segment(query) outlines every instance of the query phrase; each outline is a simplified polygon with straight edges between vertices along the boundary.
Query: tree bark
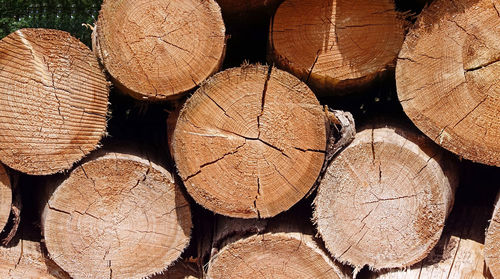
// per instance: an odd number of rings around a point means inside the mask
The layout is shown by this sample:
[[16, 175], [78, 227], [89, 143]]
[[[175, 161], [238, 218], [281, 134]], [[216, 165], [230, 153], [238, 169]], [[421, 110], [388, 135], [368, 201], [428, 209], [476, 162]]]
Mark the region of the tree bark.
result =
[[201, 205], [210, 210], [223, 215], [244, 218], [270, 217], [288, 209], [307, 194], [318, 177], [325, 158], [326, 148], [326, 127], [328, 123], [325, 113], [314, 95], [307, 86], [291, 75], [283, 71], [270, 67], [249, 65], [238, 68], [233, 68], [217, 74], [192, 95], [181, 110], [173, 135], [172, 149], [178, 171], [190, 195]]
[[489, 165], [500, 166], [500, 97], [500, 78], [498, 74], [500, 67], [499, 59], [500, 55], [500, 19], [499, 15], [500, 5], [499, 1], [479, 0], [465, 0], [455, 1], [439, 0], [434, 2], [421, 13], [414, 27], [407, 36], [399, 56], [396, 71], [397, 88], [399, 99], [406, 113], [419, 129], [441, 146], [467, 159]]
[[212, 279], [225, 278], [348, 278], [349, 270], [330, 259], [318, 241], [313, 235], [312, 226], [307, 218], [301, 218], [287, 214], [274, 219], [266, 220], [246, 220], [223, 217], [218, 218], [216, 230], [214, 235], [212, 256], [208, 265], [207, 277]]
[[0, 99], [0, 160], [10, 167], [25, 173], [38, 175], [54, 173], [69, 169], [74, 163], [96, 148], [106, 129], [106, 119], [108, 100], [108, 84], [94, 56], [86, 46], [68, 33], [62, 31], [46, 29], [21, 29], [0, 40], [0, 95], [4, 97]]
[[162, 167], [142, 157], [125, 153], [106, 153], [90, 159], [73, 170], [69, 176], [60, 183], [51, 195], [46, 204], [42, 219], [43, 234], [50, 257], [74, 278], [141, 278], [161, 272], [177, 259], [189, 242], [192, 224], [189, 204], [171, 174]]
[[181, 94], [197, 86], [209, 76], [218, 70], [221, 65], [225, 50], [225, 28], [219, 6], [214, 0], [203, 1], [199, 0], [152, 1], [138, 0], [118, 1], [104, 0], [93, 35], [93, 45], [94, 51], [112, 78], [116, 86], [121, 90], [140, 100], [162, 100], [176, 98]]
[[314, 218], [317, 224], [317, 228], [332, 256], [359, 269], [366, 265], [373, 269], [400, 267], [406, 267], [424, 258], [439, 239], [447, 216], [452, 208], [455, 188], [457, 184], [456, 168], [450, 157], [425, 137], [406, 129], [373, 126], [359, 132], [352, 143], [331, 162], [319, 186], [315, 202]]
[[486, 235], [484, 252], [485, 258], [486, 263], [490, 271], [494, 278], [500, 278], [500, 193], [499, 193], [496, 200], [495, 206]]
[[459, 207], [453, 210], [447, 223], [441, 239], [436, 246], [424, 260], [405, 270], [393, 270], [381, 272], [380, 274], [372, 274], [370, 278], [389, 279], [416, 279], [420, 278], [455, 279], [491, 278], [486, 268], [483, 255], [484, 231], [488, 218], [488, 210], [483, 206], [476, 206]]
[[326, 94], [347, 94], [349, 89], [366, 84], [389, 68], [393, 68], [404, 38], [404, 22], [395, 10], [393, 0], [371, 1], [326, 0], [322, 1], [312, 0], [286, 0], [278, 8], [272, 20], [269, 38], [270, 44], [270, 57], [278, 66], [291, 72], [321, 93]]

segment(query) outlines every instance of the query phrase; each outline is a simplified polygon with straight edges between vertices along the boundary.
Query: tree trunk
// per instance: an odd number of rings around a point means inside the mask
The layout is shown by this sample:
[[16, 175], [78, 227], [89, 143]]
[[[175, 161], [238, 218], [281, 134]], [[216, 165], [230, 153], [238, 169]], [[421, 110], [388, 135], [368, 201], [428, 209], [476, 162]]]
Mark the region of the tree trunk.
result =
[[492, 275], [496, 278], [500, 278], [500, 192], [497, 197], [495, 206], [493, 214], [491, 218], [490, 224], [487, 231], [485, 242], [485, 247], [484, 252], [485, 256], [485, 260]]
[[395, 10], [393, 0], [374, 1], [366, 0], [362, 1], [334, 0], [286, 0], [278, 8], [271, 23], [270, 38], [270, 57], [278, 66], [291, 72], [322, 93], [335, 94], [346, 94], [346, 89], [365, 84], [373, 79], [388, 68], [393, 68], [395, 60], [403, 42], [404, 36], [404, 22]]
[[155, 1], [137, 0], [118, 1], [104, 0], [93, 35], [93, 45], [94, 51], [112, 78], [116, 86], [123, 91], [138, 99], [162, 100], [176, 98], [181, 94], [197, 86], [204, 80], [219, 69], [223, 59], [225, 48], [225, 28], [219, 6], [214, 0], [193, 0]]
[[318, 177], [325, 158], [326, 148], [326, 127], [328, 123], [323, 109], [310, 89], [290, 74], [274, 68], [256, 65], [229, 69], [216, 75], [195, 92], [182, 109], [173, 134], [172, 149], [178, 171], [190, 195], [200, 204], [211, 211], [228, 216], [245, 218], [270, 217], [288, 209], [307, 194]]
[[171, 262], [177, 259], [189, 242], [191, 230], [191, 215], [189, 205], [179, 187], [170, 173], [160, 166], [143, 157], [122, 153], [106, 153], [100, 156], [89, 160], [72, 171], [70, 175], [59, 184], [48, 200], [42, 218], [43, 234], [50, 257], [74, 278], [142, 278], [165, 270]]
[[415, 279], [422, 278], [445, 279], [466, 279], [491, 278], [486, 269], [483, 253], [484, 231], [488, 218], [487, 214], [488, 210], [483, 206], [469, 206], [455, 209], [454, 209], [447, 223], [441, 239], [435, 247], [426, 258], [422, 261], [405, 270], [394, 270], [383, 272], [379, 274], [372, 274], [371, 278], [388, 279]]
[[460, 0], [456, 1], [436, 0], [420, 14], [418, 21], [408, 35], [399, 56], [396, 72], [397, 88], [399, 99], [406, 113], [419, 129], [441, 146], [467, 159], [489, 165], [500, 166], [500, 95], [500, 63], [498, 63], [500, 55], [500, 5], [499, 1], [481, 0]]
[[457, 184], [456, 170], [453, 163], [445, 153], [425, 137], [405, 129], [374, 127], [370, 129], [365, 129], [357, 134], [353, 142], [333, 160], [320, 184], [315, 202], [314, 216], [318, 230], [331, 254], [340, 261], [348, 263], [359, 269], [366, 265], [373, 269], [400, 267], [406, 267], [423, 259], [439, 240], [446, 218], [452, 207], [455, 188]]
[[106, 119], [108, 100], [108, 84], [94, 56], [86, 46], [66, 32], [47, 29], [21, 29], [0, 40], [0, 95], [4, 97], [0, 98], [0, 160], [11, 168], [30, 174], [50, 174], [69, 169], [75, 163], [95, 148], [106, 130]]
[[30, 240], [20, 239], [16, 241], [16, 246], [4, 247], [0, 247], [0, 277], [6, 279], [17, 279], [21, 278], [32, 279], [38, 278], [43, 279], [67, 279], [71, 278], [67, 274], [51, 261], [45, 257], [41, 249], [40, 243]]
[[310, 223], [307, 218], [298, 218], [289, 214], [274, 219], [268, 220], [246, 220], [223, 217], [217, 219], [217, 225], [213, 243], [214, 252], [208, 265], [207, 277], [211, 279], [226, 278], [348, 278], [349, 270], [329, 258], [315, 237]]

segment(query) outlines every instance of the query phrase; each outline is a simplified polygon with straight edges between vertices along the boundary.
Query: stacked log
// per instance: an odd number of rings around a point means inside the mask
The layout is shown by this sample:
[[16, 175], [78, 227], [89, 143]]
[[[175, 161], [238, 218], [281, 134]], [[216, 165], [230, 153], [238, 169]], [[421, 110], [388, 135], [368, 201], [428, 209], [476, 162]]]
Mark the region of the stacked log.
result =
[[423, 259], [439, 240], [446, 219], [453, 205], [454, 191], [457, 185], [457, 174], [453, 162], [446, 153], [424, 137], [406, 128], [371, 126], [356, 134], [354, 141], [330, 164], [319, 187], [315, 202], [314, 218], [319, 232], [332, 256], [359, 269], [366, 265], [374, 269], [407, 267]]
[[183, 93], [197, 86], [209, 76], [218, 70], [223, 60], [225, 45], [225, 28], [219, 6], [214, 0], [203, 1], [197, 0], [148, 1], [144, 0], [132, 0], [126, 1], [104, 0], [93, 35], [93, 48], [100, 61], [112, 78], [115, 85], [123, 91], [138, 99], [161, 100], [177, 98]]
[[214, 212], [228, 216], [244, 218], [260, 218], [271, 217], [288, 209], [308, 193], [319, 175], [326, 154], [326, 128], [327, 120], [323, 109], [309, 88], [290, 74], [272, 67], [247, 65], [239, 68], [229, 69], [217, 74], [192, 95], [181, 110], [173, 135], [172, 148], [177, 168], [189, 194], [201, 205]]
[[43, 233], [48, 252], [51, 258], [74, 278], [141, 278], [161, 272], [177, 259], [189, 242], [192, 223], [189, 205], [171, 174], [162, 167], [144, 158], [129, 154], [119, 153], [107, 153], [90, 160], [74, 169], [69, 176], [60, 183], [48, 199], [42, 218]]
[[0, 96], [0, 161], [12, 168], [30, 174], [50, 174], [69, 169], [76, 162], [95, 149], [105, 132], [108, 100], [108, 84], [96, 58], [86, 46], [66, 32], [46, 29], [21, 29], [0, 40]]
[[271, 276], [277, 278], [348, 278], [348, 271], [338, 263], [331, 260], [324, 251], [313, 236], [312, 227], [296, 216], [286, 216], [286, 215], [269, 222], [263, 221], [244, 222], [224, 217], [218, 219], [213, 241], [214, 249], [219, 252], [212, 256], [208, 266], [207, 276], [214, 279], [221, 278], [267, 278]]
[[494, 278], [500, 277], [500, 192], [497, 197], [494, 209], [486, 235], [484, 254], [486, 263], [490, 271]]
[[286, 0], [278, 8], [272, 20], [269, 38], [270, 50], [270, 57], [278, 66], [291, 72], [314, 88], [332, 94], [344, 94], [348, 91], [342, 89], [348, 89], [365, 84], [378, 76], [387, 69], [394, 67], [394, 63], [404, 38], [404, 22], [395, 10], [393, 0], [371, 1], [326, 0], [322, 1], [308, 0]]
[[499, 2], [486, 0], [476, 1], [469, 0], [455, 1], [437, 0], [422, 12], [414, 26], [407, 36], [398, 58], [396, 77], [398, 97], [406, 113], [419, 129], [441, 146], [467, 159], [489, 165], [500, 166], [500, 93], [500, 64], [497, 60], [500, 56], [500, 19], [499, 15], [500, 6]]

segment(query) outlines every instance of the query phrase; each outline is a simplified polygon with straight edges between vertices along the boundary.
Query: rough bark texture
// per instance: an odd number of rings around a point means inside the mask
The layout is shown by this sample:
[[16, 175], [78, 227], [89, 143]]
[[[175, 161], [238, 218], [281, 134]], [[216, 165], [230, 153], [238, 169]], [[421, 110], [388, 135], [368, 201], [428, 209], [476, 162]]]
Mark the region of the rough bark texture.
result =
[[94, 32], [93, 41], [94, 51], [113, 79], [115, 85], [125, 92], [138, 99], [147, 99], [154, 100], [171, 99], [195, 87], [208, 77], [219, 69], [223, 59], [225, 48], [225, 29], [220, 9], [215, 0], [184, 0], [162, 1], [130, 0], [124, 1], [104, 0]]
[[279, 66], [293, 73], [314, 88], [329, 94], [342, 94], [346, 92], [337, 90], [367, 83], [388, 68], [392, 67], [403, 42], [404, 36], [403, 22], [394, 9], [394, 4], [392, 0], [375, 1], [366, 0], [360, 1], [338, 0], [286, 0], [278, 8], [271, 22], [270, 35], [270, 57]]
[[7, 247], [0, 247], [0, 277], [4, 279], [55, 279], [71, 279], [68, 275], [50, 260], [44, 256], [39, 242], [28, 240], [20, 239], [15, 241], [15, 245]]
[[2, 162], [14, 169], [31, 174], [50, 174], [68, 169], [75, 163], [95, 148], [106, 130], [106, 119], [108, 100], [108, 84], [93, 53], [82, 43], [68, 33], [61, 31], [46, 29], [21, 29], [0, 40], [0, 123], [0, 158]]
[[180, 175], [190, 195], [200, 204], [210, 210], [227, 216], [247, 218], [270, 217], [288, 209], [306, 195], [316, 181], [324, 161], [326, 151], [326, 126], [328, 122], [322, 107], [310, 89], [296, 78], [286, 72], [265, 66], [244, 66], [240, 68], [233, 68], [217, 74], [201, 87], [186, 103], [181, 111], [174, 132], [172, 143], [173, 154]]
[[415, 279], [422, 278], [445, 279], [469, 279], [492, 278], [488, 272], [484, 260], [483, 250], [484, 244], [484, 229], [488, 219], [489, 211], [483, 206], [469, 206], [460, 208], [457, 212], [455, 208], [449, 218], [442, 236], [440, 240], [436, 246], [424, 260], [405, 270], [392, 270], [383, 272], [379, 274], [372, 274], [369, 278], [392, 279]]
[[212, 256], [208, 266], [207, 277], [212, 279], [225, 278], [348, 278], [348, 270], [330, 259], [314, 237], [311, 225], [306, 218], [288, 215], [270, 221], [262, 220], [244, 220], [232, 219], [224, 217], [218, 218], [216, 230], [214, 236]]
[[487, 231], [485, 243], [485, 247], [484, 251], [486, 263], [492, 275], [496, 278], [500, 278], [500, 194], [499, 192], [493, 214], [490, 221], [490, 224]]
[[456, 1], [436, 0], [420, 14], [416, 24], [407, 36], [399, 56], [396, 71], [396, 80], [399, 99], [406, 113], [421, 131], [441, 146], [467, 159], [489, 165], [500, 166], [500, 74], [500, 16], [500, 2], [490, 0], [462, 0]]
[[161, 272], [167, 268], [169, 264], [176, 260], [189, 242], [191, 230], [191, 215], [189, 205], [169, 172], [153, 162], [130, 154], [106, 153], [79, 166], [56, 188], [47, 203], [42, 218], [43, 232], [47, 249], [51, 258], [74, 278], [140, 278]]
[[397, 267], [405, 267], [417, 262], [426, 256], [439, 239], [447, 216], [452, 207], [454, 191], [457, 182], [454, 164], [445, 153], [425, 137], [404, 129], [385, 127], [371, 127], [363, 130], [357, 134], [353, 142], [332, 161], [319, 187], [316, 199], [314, 216], [318, 230], [331, 254], [339, 260], [360, 268], [366, 265], [374, 269]]

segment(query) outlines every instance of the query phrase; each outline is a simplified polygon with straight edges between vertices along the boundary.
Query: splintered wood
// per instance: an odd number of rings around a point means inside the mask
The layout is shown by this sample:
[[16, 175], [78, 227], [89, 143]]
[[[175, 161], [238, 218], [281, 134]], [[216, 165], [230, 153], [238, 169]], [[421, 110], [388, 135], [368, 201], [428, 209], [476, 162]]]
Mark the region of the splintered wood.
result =
[[352, 143], [331, 163], [319, 187], [315, 203], [314, 219], [317, 224], [318, 231], [325, 243], [326, 247], [335, 258], [342, 262], [360, 268], [366, 265], [373, 269], [406, 267], [423, 259], [439, 240], [446, 218], [452, 207], [457, 179], [453, 162], [445, 153], [429, 140], [408, 130], [403, 130], [396, 128], [378, 128], [374, 127], [359, 132]]
[[290, 71], [313, 87], [334, 94], [335, 90], [362, 84], [370, 81], [389, 67], [394, 67], [394, 63], [404, 38], [403, 23], [394, 9], [394, 4], [392, 0], [371, 1], [367, 0], [360, 1], [338, 0], [286, 0], [278, 8], [272, 20], [269, 38], [271, 56], [278, 66]]
[[172, 99], [193, 88], [219, 69], [223, 59], [225, 48], [225, 28], [219, 6], [214, 0], [174, 0], [170, 1], [150, 0], [128, 0], [124, 1], [104, 0], [93, 35], [93, 45], [94, 51], [112, 78], [116, 86], [125, 92], [138, 99], [149, 99], [153, 100]]
[[499, 17], [500, 5], [499, 1], [483, 0], [463, 0], [457, 1], [437, 0], [421, 13], [415, 25], [407, 36], [399, 56], [396, 71], [397, 88], [399, 99], [406, 113], [421, 131], [443, 147], [467, 159], [489, 165], [500, 166], [500, 15]]
[[46, 29], [21, 29], [0, 40], [0, 160], [11, 168], [30, 174], [50, 174], [69, 169], [76, 162], [95, 149], [106, 129], [106, 118], [108, 102], [108, 84], [96, 58], [86, 46], [68, 33], [62, 31]]
[[290, 74], [274, 68], [256, 65], [229, 69], [217, 74], [198, 89], [186, 103], [180, 113], [174, 132], [172, 143], [172, 150], [179, 173], [189, 193], [198, 203], [214, 212], [228, 216], [246, 218], [270, 217], [288, 209], [307, 194], [319, 175], [325, 157], [326, 139], [326, 118], [322, 107], [310, 89], [304, 84]]
[[191, 215], [189, 206], [179, 187], [174, 181], [171, 174], [160, 166], [141, 158], [127, 154], [110, 153], [89, 161], [78, 167], [58, 186], [48, 201], [42, 218], [43, 232], [47, 249], [51, 258], [74, 278], [142, 278], [165, 270], [173, 261], [177, 259], [189, 242], [191, 231]]

